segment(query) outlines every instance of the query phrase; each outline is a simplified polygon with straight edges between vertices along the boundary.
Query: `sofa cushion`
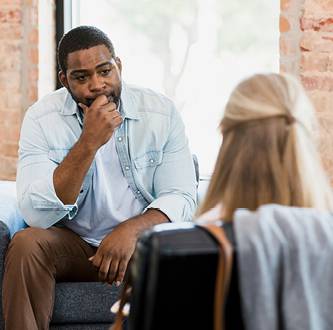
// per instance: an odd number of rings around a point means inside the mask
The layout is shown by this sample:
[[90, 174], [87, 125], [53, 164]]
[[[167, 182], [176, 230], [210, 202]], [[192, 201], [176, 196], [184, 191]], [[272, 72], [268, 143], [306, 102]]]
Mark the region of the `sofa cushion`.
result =
[[16, 185], [15, 181], [0, 181], [0, 221], [6, 224], [9, 230], [11, 238], [18, 231], [26, 227], [27, 227], [19, 210], [18, 207], [16, 195]]
[[110, 324], [114, 322], [114, 315], [110, 311], [111, 306], [117, 301], [120, 289], [113, 285], [111, 286], [105, 283], [93, 282], [65, 282], [56, 284], [54, 308], [51, 323], [53, 324], [70, 323], [105, 323], [109, 322]]

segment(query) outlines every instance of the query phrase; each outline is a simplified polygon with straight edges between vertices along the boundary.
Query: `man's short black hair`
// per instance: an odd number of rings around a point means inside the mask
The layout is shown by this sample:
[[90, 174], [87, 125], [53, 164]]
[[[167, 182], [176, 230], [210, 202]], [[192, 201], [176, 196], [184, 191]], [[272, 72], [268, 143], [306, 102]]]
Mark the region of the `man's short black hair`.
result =
[[101, 45], [105, 45], [108, 49], [113, 57], [115, 56], [114, 48], [112, 42], [104, 32], [97, 28], [92, 26], [80, 26], [75, 28], [64, 34], [60, 41], [58, 45], [58, 49], [57, 53], [59, 66], [61, 71], [66, 72], [67, 68], [67, 59], [69, 53], [84, 49], [88, 49], [95, 46]]

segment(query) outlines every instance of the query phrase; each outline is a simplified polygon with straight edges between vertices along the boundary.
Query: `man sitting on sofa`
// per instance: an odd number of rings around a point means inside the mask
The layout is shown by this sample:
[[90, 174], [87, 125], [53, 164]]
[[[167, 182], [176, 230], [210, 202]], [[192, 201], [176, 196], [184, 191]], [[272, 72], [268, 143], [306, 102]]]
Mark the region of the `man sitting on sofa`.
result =
[[121, 79], [121, 61], [115, 54], [112, 43], [103, 32], [93, 27], [81, 26], [70, 31], [64, 35], [58, 46], [58, 57], [60, 68], [59, 78], [65, 87], [50, 94], [35, 103], [26, 113], [21, 130], [17, 179], [18, 203], [25, 220], [32, 227], [17, 233], [11, 242], [6, 256], [3, 286], [3, 304], [6, 329], [35, 330], [48, 329], [53, 307], [55, 281], [104, 281], [118, 285], [122, 282], [129, 261], [134, 251], [138, 235], [144, 230], [158, 223], [190, 220], [196, 206], [195, 197], [196, 193], [194, 168], [184, 131], [183, 123], [172, 102], [167, 98], [150, 90], [126, 85]]

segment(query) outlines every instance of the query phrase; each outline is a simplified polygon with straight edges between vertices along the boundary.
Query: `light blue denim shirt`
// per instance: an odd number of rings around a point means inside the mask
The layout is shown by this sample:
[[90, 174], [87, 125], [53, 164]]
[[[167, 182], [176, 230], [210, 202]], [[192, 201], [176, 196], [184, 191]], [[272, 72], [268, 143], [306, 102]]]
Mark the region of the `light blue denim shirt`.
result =
[[[160, 210], [168, 216], [172, 222], [191, 220], [196, 206], [196, 187], [194, 167], [184, 130], [184, 126], [180, 116], [171, 100], [162, 95], [150, 90], [127, 85], [123, 82], [120, 111], [124, 120], [122, 124], [115, 132], [116, 148], [123, 173], [135, 195], [145, 208], [155, 208]], [[24, 117], [19, 144], [19, 156], [17, 176], [17, 191], [19, 208], [26, 222], [31, 226], [48, 228], [62, 219], [73, 219], [84, 202], [87, 192], [91, 185], [95, 164], [94, 160], [84, 179], [79, 196], [73, 205], [64, 205], [56, 194], [53, 183], [53, 172], [78, 140], [82, 131], [82, 124], [76, 104], [66, 89], [62, 88], [44, 97], [29, 108]]]

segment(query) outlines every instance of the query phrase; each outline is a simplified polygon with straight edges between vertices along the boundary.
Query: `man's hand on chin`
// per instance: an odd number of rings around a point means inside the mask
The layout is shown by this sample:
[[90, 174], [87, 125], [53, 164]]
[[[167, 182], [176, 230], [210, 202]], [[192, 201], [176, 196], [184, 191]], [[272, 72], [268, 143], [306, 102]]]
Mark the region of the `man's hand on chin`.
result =
[[117, 226], [103, 239], [94, 256], [89, 259], [95, 267], [99, 269], [99, 279], [110, 284], [114, 282], [118, 287], [123, 280], [129, 262], [134, 252], [137, 240], [140, 234], [145, 230], [157, 224], [169, 221], [167, 216], [158, 210], [154, 209], [150, 209], [143, 214], [122, 222]]

